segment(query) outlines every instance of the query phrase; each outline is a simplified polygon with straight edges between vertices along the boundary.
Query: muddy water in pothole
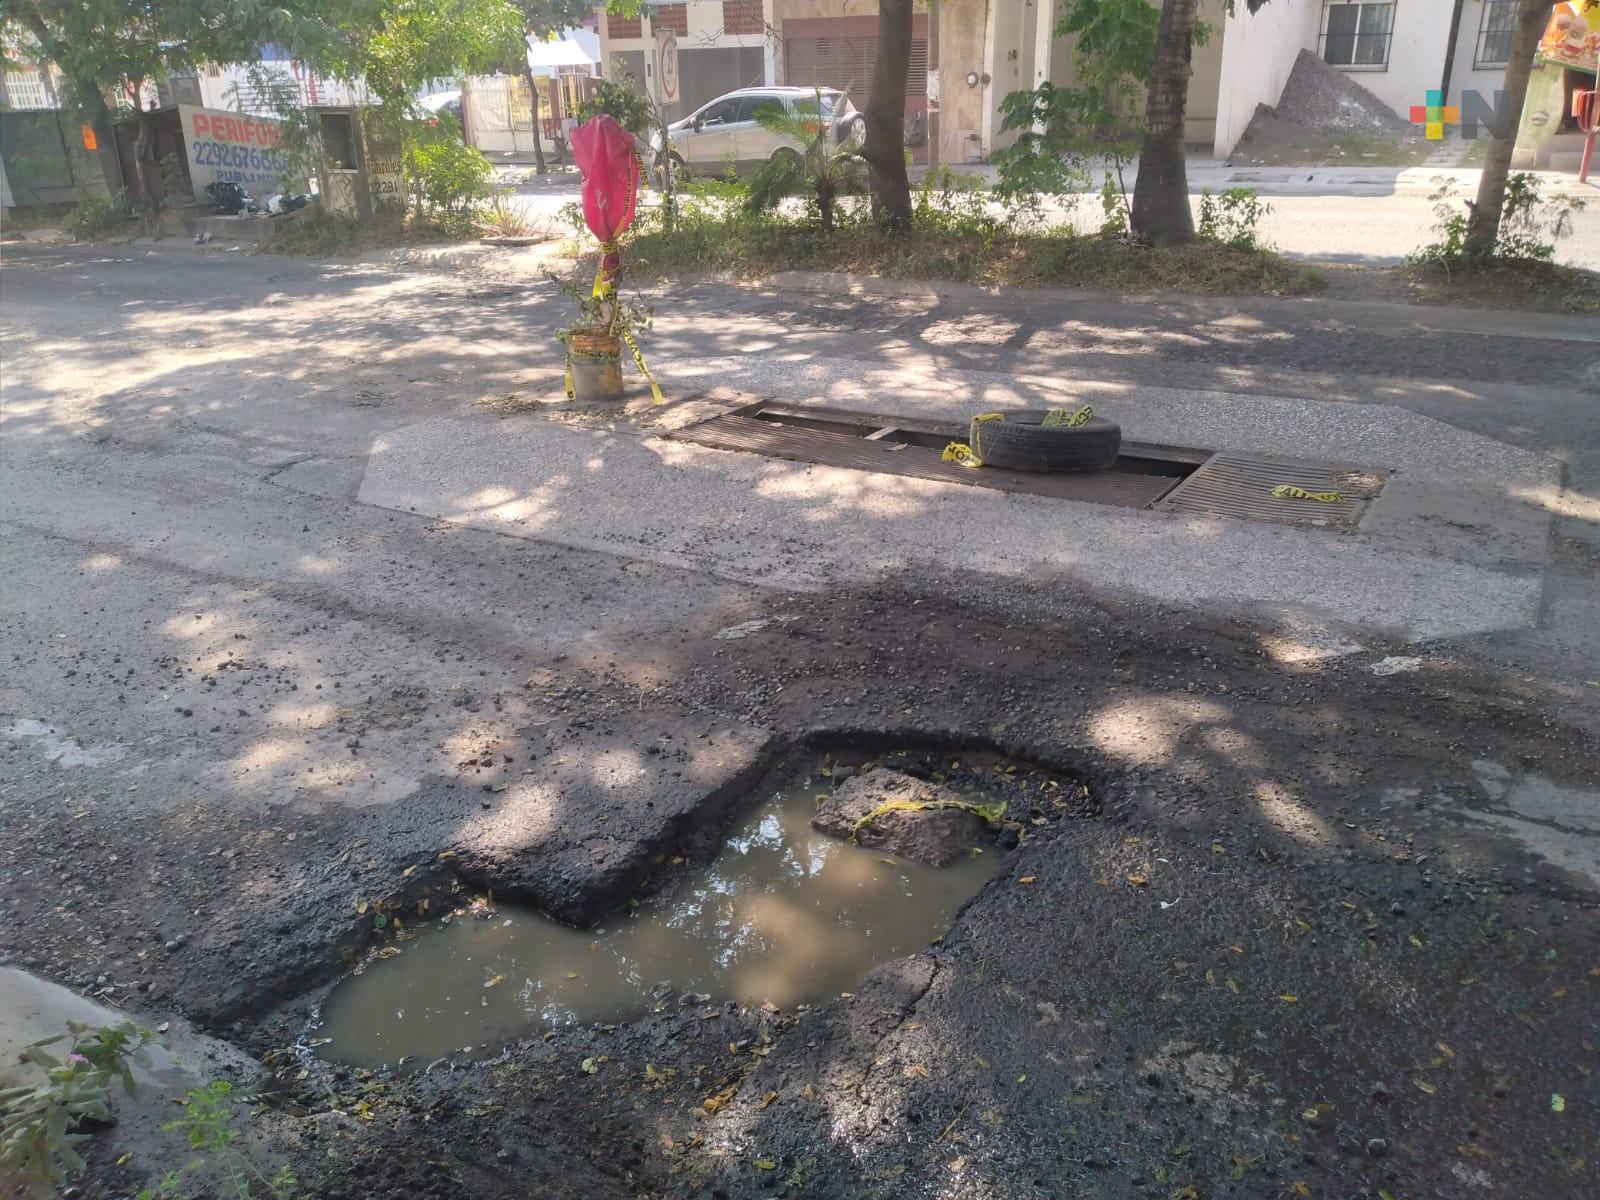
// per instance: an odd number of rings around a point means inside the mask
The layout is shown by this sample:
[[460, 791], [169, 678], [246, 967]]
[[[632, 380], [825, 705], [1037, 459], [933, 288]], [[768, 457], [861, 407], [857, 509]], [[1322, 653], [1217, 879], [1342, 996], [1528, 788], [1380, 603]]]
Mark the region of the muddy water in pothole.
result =
[[1000, 867], [993, 848], [942, 869], [890, 858], [814, 832], [815, 789], [797, 788], [779, 794], [744, 821], [712, 863], [685, 876], [669, 891], [588, 931], [574, 930], [527, 911], [503, 910], [486, 919], [462, 915], [400, 944], [401, 954], [376, 961], [332, 990], [317, 1037], [332, 1039], [320, 1052], [329, 1058], [361, 1066], [485, 1053], [559, 1024], [615, 1021], [642, 1014], [664, 1001], [651, 990], [670, 982], [674, 1004], [683, 993], [784, 1006], [814, 1001], [854, 988], [876, 964], [919, 951], [944, 932], [957, 911]]

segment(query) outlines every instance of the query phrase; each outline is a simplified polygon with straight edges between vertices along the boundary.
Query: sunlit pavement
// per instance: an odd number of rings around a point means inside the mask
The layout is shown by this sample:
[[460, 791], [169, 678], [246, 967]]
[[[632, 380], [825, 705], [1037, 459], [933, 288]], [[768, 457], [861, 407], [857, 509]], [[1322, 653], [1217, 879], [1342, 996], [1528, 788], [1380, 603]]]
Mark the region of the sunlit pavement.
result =
[[[6, 361], [0, 455], [8, 558], [0, 618], [11, 660], [0, 699], [5, 961], [140, 1012], [197, 1017], [261, 1050], [304, 1031], [269, 1017], [336, 973], [362, 903], [464, 863], [578, 922], [717, 789], [749, 779], [771, 747], [810, 729], [959, 733], [1103, 772], [1109, 820], [1043, 823], [942, 944], [810, 1019], [714, 1123], [695, 1082], [767, 1018], [726, 1012], [712, 1037], [665, 1025], [559, 1036], [517, 1060], [527, 1087], [469, 1067], [447, 1085], [523, 1128], [492, 1126], [520, 1165], [444, 1194], [485, 1194], [592, 1168], [584, 1146], [615, 1136], [652, 1179], [669, 1177], [661, 1136], [727, 1151], [730, 1195], [756, 1193], [755, 1156], [788, 1173], [820, 1146], [830, 1188], [941, 1174], [937, 1195], [1026, 1195], [1024, 1178], [1137, 1196], [1174, 1146], [1204, 1144], [1163, 1170], [1224, 1185], [1238, 1154], [1324, 1188], [1449, 1189], [1463, 1172], [1505, 1195], [1529, 1178], [1553, 1196], [1574, 1172], [1550, 1095], [1580, 1114], [1597, 1087], [1570, 1039], [1572, 1005], [1589, 1005], [1600, 833], [1595, 827], [1600, 451], [1589, 384], [1598, 338], [1585, 322], [1334, 302], [693, 287], [659, 295], [646, 350], [673, 402], [711, 386], [872, 411], [958, 418], [992, 405], [1080, 399], [1124, 419], [1131, 436], [1359, 461], [1393, 470], [1408, 521], [1345, 534], [1117, 511], [698, 449], [657, 436], [686, 411], [674, 404], [631, 421], [563, 410], [556, 288], [492, 269], [171, 253], [143, 248], [8, 250], [0, 294]], [[456, 1128], [381, 1107], [310, 1158], [368, 1172], [374, 1157], [437, 1180]], [[605, 1114], [670, 1053], [682, 1067], [660, 1128]], [[1331, 1103], [1350, 1125], [1287, 1136], [1273, 1125], [1286, 1095], [1298, 1113]], [[1503, 1079], [1490, 1158], [1459, 1152]], [[533, 1146], [522, 1116], [561, 1097]], [[366, 1194], [417, 1194], [409, 1177]]]

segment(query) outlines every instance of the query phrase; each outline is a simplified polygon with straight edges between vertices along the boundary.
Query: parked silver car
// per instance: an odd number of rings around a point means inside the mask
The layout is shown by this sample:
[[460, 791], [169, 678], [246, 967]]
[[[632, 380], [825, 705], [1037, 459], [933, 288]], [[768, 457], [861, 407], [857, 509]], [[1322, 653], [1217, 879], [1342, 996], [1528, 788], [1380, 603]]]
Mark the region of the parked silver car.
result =
[[[817, 102], [818, 92], [815, 87], [758, 87], [738, 90], [715, 99], [688, 116], [667, 126], [673, 163], [700, 174], [719, 174], [731, 163], [740, 172], [755, 169], [779, 154], [796, 150], [791, 141], [762, 127], [754, 117], [759, 108], [775, 104], [808, 112]], [[821, 89], [823, 116], [834, 124], [835, 137], [841, 142], [862, 137], [865, 120], [846, 96], [834, 88]]]

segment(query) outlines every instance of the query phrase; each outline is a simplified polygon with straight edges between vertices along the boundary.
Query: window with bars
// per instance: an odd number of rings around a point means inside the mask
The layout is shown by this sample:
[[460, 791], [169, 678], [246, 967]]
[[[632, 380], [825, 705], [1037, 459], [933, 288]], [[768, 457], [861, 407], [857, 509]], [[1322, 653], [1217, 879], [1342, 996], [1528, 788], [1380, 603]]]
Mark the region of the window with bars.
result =
[[41, 74], [37, 71], [6, 72], [3, 79], [4, 97], [9, 107], [20, 110], [29, 109], [44, 109], [52, 107]]
[[1484, 0], [1474, 60], [1474, 69], [1504, 66], [1508, 63], [1516, 21], [1516, 0]]
[[1323, 60], [1331, 65], [1380, 70], [1387, 68], [1394, 18], [1394, 3], [1328, 3], [1324, 10], [1321, 38]]

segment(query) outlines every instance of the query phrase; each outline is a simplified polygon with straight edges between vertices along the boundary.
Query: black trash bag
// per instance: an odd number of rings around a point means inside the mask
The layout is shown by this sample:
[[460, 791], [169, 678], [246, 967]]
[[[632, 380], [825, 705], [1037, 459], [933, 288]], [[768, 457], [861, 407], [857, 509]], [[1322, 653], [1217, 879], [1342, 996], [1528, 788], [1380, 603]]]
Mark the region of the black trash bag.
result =
[[240, 183], [219, 181], [208, 184], [204, 189], [205, 194], [218, 213], [225, 215], [238, 215], [244, 213], [254, 213], [258, 211], [258, 203]]

